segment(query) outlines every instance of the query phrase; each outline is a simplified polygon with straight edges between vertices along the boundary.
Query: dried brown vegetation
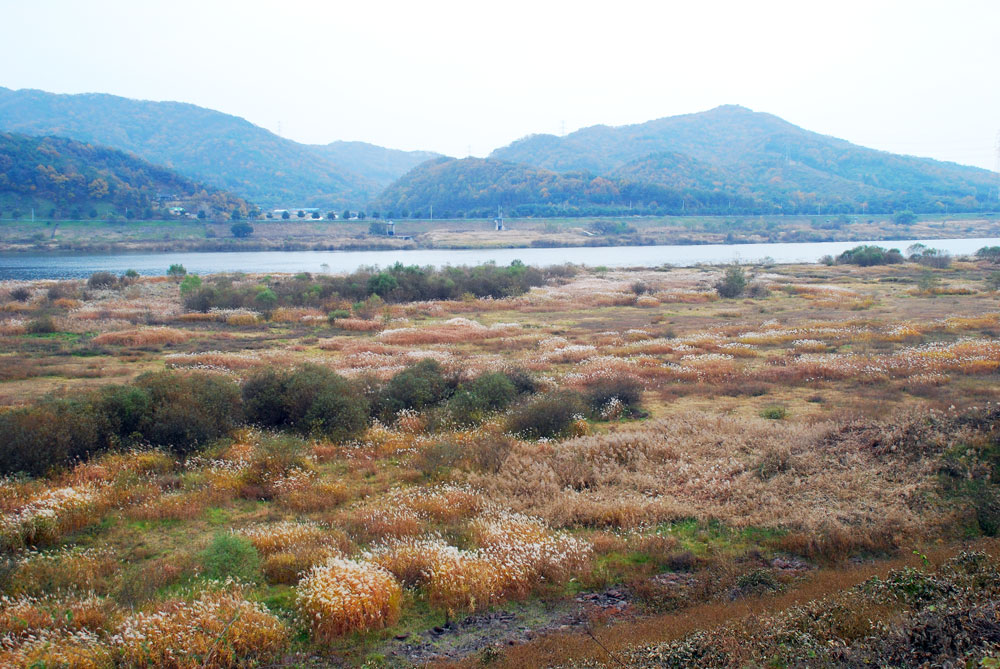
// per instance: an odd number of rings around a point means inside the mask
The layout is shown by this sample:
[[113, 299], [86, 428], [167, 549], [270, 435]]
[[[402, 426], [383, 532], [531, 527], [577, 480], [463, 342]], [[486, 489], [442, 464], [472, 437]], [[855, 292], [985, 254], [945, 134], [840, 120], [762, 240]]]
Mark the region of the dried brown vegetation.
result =
[[[114, 290], [38, 284], [0, 306], [0, 401], [28, 407], [0, 411], [0, 426], [15, 418], [29, 428], [58, 423], [81, 394], [114, 383], [119, 418], [128, 416], [128, 378], [166, 367], [214, 388], [243, 386], [231, 399], [233, 416], [251, 407], [253, 418], [191, 448], [105, 452], [107, 444], [86, 452], [91, 458], [37, 478], [7, 477], [0, 482], [0, 564], [2, 660], [17, 666], [84, 656], [95, 666], [156, 666], [180, 657], [173, 634], [194, 650], [189, 665], [233, 666], [330, 655], [349, 665], [393, 648], [391, 640], [473, 612], [544, 605], [569, 612], [579, 590], [625, 589], [631, 598], [622, 622], [591, 628], [600, 639], [663, 640], [650, 630], [666, 614], [681, 631], [705, 630], [732, 618], [734, 609], [759, 601], [798, 603], [849, 588], [872, 573], [852, 568], [853, 560], [887, 559], [1000, 531], [1000, 499], [996, 487], [1000, 309], [992, 292], [974, 290], [987, 268], [955, 263], [931, 295], [911, 291], [920, 270], [906, 266], [853, 270], [843, 267], [779, 268], [757, 275], [771, 289], [744, 301], [719, 300], [713, 289], [719, 269], [589, 272], [557, 278], [518, 297], [359, 304], [332, 295], [316, 308], [185, 310], [176, 283], [143, 278]], [[294, 369], [331, 383], [331, 400], [346, 394], [362, 408], [349, 435], [302, 427], [341, 406], [286, 387]], [[548, 661], [605, 657], [591, 638], [538, 641]], [[204, 579], [204, 554], [224, 550], [221, 560], [247, 583], [220, 585]], [[836, 622], [853, 640], [884, 612], [875, 601]], [[745, 628], [711, 637], [728, 650], [740, 650]], [[304, 278], [242, 277], [247, 286], [305, 282]], [[194, 422], [189, 406], [170, 419], [178, 429]], [[406, 666], [426, 658], [391, 653], [388, 662]], [[74, 628], [50, 615], [59, 606], [73, 612]], [[532, 657], [513, 649], [504, 660], [514, 667]]]

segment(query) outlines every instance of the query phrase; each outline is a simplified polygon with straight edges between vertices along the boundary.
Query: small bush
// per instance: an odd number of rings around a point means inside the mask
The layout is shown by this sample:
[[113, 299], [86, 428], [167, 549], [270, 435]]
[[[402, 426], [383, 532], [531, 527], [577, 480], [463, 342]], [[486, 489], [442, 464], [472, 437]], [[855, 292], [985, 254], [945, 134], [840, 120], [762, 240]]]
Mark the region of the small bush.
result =
[[173, 278], [178, 279], [186, 275], [187, 271], [185, 267], [181, 264], [171, 264], [167, 271], [167, 276]]
[[314, 639], [321, 642], [329, 642], [346, 633], [383, 628], [392, 624], [398, 619], [402, 595], [400, 584], [388, 571], [377, 565], [332, 557], [326, 564], [313, 567], [299, 583], [297, 605], [304, 618], [310, 622]]
[[261, 574], [261, 560], [256, 548], [248, 539], [230, 533], [220, 533], [214, 537], [211, 544], [201, 555], [201, 561], [204, 575], [209, 578], [222, 581], [231, 578], [242, 582], [251, 583], [259, 581]]
[[453, 440], [442, 440], [421, 448], [413, 460], [413, 466], [426, 477], [433, 478], [463, 463], [467, 455], [463, 445]]
[[180, 292], [182, 296], [186, 296], [200, 289], [202, 285], [202, 281], [199, 276], [192, 274], [187, 274], [182, 280], [180, 284]]
[[781, 589], [781, 585], [777, 580], [773, 572], [767, 569], [759, 568], [753, 570], [738, 577], [736, 581], [736, 587], [730, 594], [730, 599], [735, 599], [764, 594]]
[[898, 249], [892, 249], [888, 250], [874, 245], [862, 245], [843, 252], [837, 258], [837, 263], [842, 264], [852, 264], [860, 266], [870, 266], [901, 263], [905, 260], [902, 254]]
[[11, 299], [23, 303], [28, 301], [31, 297], [31, 290], [26, 287], [23, 286], [12, 289], [10, 293]]
[[516, 409], [508, 419], [507, 429], [510, 433], [527, 438], [556, 438], [568, 435], [575, 422], [585, 411], [585, 403], [579, 394], [569, 391], [560, 391], [536, 398]]
[[116, 666], [128, 667], [223, 668], [268, 665], [278, 660], [287, 647], [289, 629], [262, 605], [245, 599], [238, 588], [231, 591], [205, 591], [193, 601], [174, 601], [163, 604], [159, 610], [134, 612], [122, 621], [115, 636]]
[[253, 226], [246, 222], [237, 222], [230, 227], [231, 233], [235, 238], [247, 238], [253, 235], [254, 230]]
[[247, 420], [251, 423], [267, 427], [290, 426], [302, 433], [326, 437], [333, 440], [344, 440], [356, 436], [367, 426], [369, 407], [364, 393], [358, 391], [353, 384], [327, 368], [316, 365], [305, 365], [291, 372], [268, 369], [257, 372], [247, 379], [243, 386], [242, 393]]
[[54, 320], [51, 316], [42, 316], [28, 322], [25, 328], [26, 332], [30, 334], [50, 334], [58, 331], [58, 328]]
[[116, 276], [113, 273], [105, 271], [99, 271], [92, 274], [87, 281], [87, 287], [94, 289], [105, 289], [114, 287], [118, 281]]
[[980, 248], [976, 251], [975, 256], [980, 259], [987, 260], [993, 262], [1000, 261], [1000, 246], [989, 246]]
[[226, 434], [242, 422], [242, 405], [239, 387], [231, 380], [216, 375], [202, 374], [181, 375], [168, 372], [146, 373], [136, 380], [135, 385], [149, 393], [151, 400], [151, 411], [142, 417], [139, 428], [142, 438], [151, 444], [165, 446], [177, 453], [184, 454], [191, 452], [210, 441]]
[[133, 386], [110, 386], [101, 390], [99, 400], [100, 412], [103, 416], [108, 431], [120, 442], [127, 442], [132, 440], [134, 435], [139, 435], [143, 421], [147, 419], [152, 410], [152, 397], [146, 389]]
[[46, 399], [34, 406], [15, 409], [0, 414], [0, 470], [4, 474], [20, 472], [37, 475], [88, 457], [105, 447], [100, 426], [102, 421], [88, 397], [73, 399]]
[[242, 394], [246, 419], [249, 423], [266, 427], [276, 427], [288, 423], [288, 412], [285, 402], [285, 395], [291, 374], [283, 370], [278, 370], [268, 367], [253, 374], [243, 383]]
[[368, 425], [368, 404], [347, 380], [328, 369], [317, 365], [305, 365], [289, 375], [284, 394], [284, 405], [288, 423], [302, 433], [324, 436], [333, 440], [345, 440], [357, 435]]
[[585, 395], [592, 417], [608, 419], [620, 417], [608, 415], [609, 410], [617, 404], [620, 410], [621, 417], [634, 415], [641, 410], [641, 401], [643, 389], [642, 383], [636, 378], [624, 375], [619, 375], [614, 377], [598, 379], [586, 388]]
[[760, 281], [752, 281], [747, 286], [745, 291], [746, 297], [757, 298], [767, 298], [770, 294], [770, 288], [764, 283]]
[[46, 296], [49, 301], [56, 301], [62, 299], [72, 298], [76, 296], [76, 291], [70, 286], [65, 283], [61, 282], [51, 285], [46, 291]]
[[773, 420], [783, 420], [787, 415], [787, 409], [780, 406], [768, 406], [761, 410], [759, 415], [763, 418]]
[[538, 391], [538, 384], [530, 373], [519, 367], [507, 370], [505, 374], [514, 386], [518, 394], [532, 394]]
[[402, 410], [420, 410], [438, 404], [449, 396], [453, 389], [452, 383], [445, 377], [440, 363], [432, 359], [425, 359], [395, 375], [386, 385], [379, 397], [379, 408], [382, 416], [388, 423]]
[[720, 297], [727, 298], [736, 298], [743, 294], [747, 285], [747, 278], [743, 268], [735, 264], [728, 267], [725, 271], [723, 276], [715, 285], [716, 291]]
[[518, 392], [513, 382], [504, 374], [496, 372], [481, 375], [472, 381], [459, 387], [449, 403], [449, 408], [454, 418], [461, 423], [473, 423], [482, 419], [485, 414], [505, 409], [516, 399]]

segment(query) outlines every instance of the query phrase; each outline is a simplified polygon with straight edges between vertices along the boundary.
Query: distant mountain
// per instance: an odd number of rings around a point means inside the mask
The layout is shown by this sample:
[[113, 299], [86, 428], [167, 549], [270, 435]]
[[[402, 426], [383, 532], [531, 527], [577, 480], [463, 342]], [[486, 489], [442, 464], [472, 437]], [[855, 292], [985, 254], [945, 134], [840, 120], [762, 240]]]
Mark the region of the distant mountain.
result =
[[438, 153], [423, 151], [404, 151], [386, 148], [363, 142], [337, 141], [326, 145], [308, 145], [316, 154], [334, 164], [342, 166], [374, 183], [380, 188], [384, 188], [419, 164], [442, 156]]
[[251, 208], [246, 201], [223, 191], [197, 183], [170, 170], [117, 150], [59, 137], [34, 137], [12, 133], [0, 133], [0, 209], [7, 218], [16, 212], [24, 214], [33, 207], [41, 216], [67, 218], [103, 217], [109, 214], [124, 216], [128, 213], [145, 218], [167, 215], [166, 206], [183, 206], [191, 212], [204, 210], [206, 215], [238, 213], [245, 216]]
[[[587, 174], [560, 174], [550, 170], [489, 159], [469, 158], [462, 159], [440, 158], [422, 164], [405, 175], [385, 190], [374, 207], [390, 216], [427, 215], [432, 204], [436, 215], [444, 216], [481, 215], [495, 214], [498, 205], [561, 203], [582, 198], [591, 180]], [[618, 195], [607, 193], [610, 198]]]
[[364, 205], [380, 188], [372, 181], [330, 162], [310, 147], [280, 137], [241, 118], [185, 103], [141, 101], [103, 94], [61, 95], [35, 90], [12, 90], [0, 87], [0, 130], [35, 135], [58, 135], [128, 151], [151, 162], [172, 168], [186, 176], [238, 194], [264, 206], [309, 206], [332, 207]]
[[[973, 211], [995, 207], [997, 175], [987, 170], [868, 149], [838, 139], [803, 130], [775, 116], [726, 105], [706, 112], [677, 116], [624, 127], [595, 126], [561, 137], [535, 134], [493, 152], [489, 159], [510, 174], [513, 165], [523, 165], [518, 186], [507, 188], [482, 183], [483, 165], [459, 161], [447, 168], [444, 163], [425, 163], [388, 188], [378, 200], [383, 210], [405, 202], [409, 209], [425, 209], [433, 204], [436, 214], [470, 207], [470, 203], [490, 200], [526, 215], [589, 213], [612, 213], [626, 209], [643, 213], [816, 213], [889, 212], [902, 209], [921, 211]], [[550, 187], [545, 194], [523, 185], [542, 174], [537, 170], [565, 176], [580, 187], [575, 193], [562, 189], [561, 201]], [[470, 190], [479, 187], [479, 195], [470, 199]]]

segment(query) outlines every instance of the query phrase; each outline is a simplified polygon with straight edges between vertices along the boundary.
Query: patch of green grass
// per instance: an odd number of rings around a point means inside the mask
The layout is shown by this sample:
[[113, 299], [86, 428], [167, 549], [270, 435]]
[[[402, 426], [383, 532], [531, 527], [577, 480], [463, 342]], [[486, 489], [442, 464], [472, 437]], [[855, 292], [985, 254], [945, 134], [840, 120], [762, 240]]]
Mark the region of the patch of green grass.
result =
[[280, 615], [286, 615], [290, 616], [295, 614], [296, 610], [295, 602], [296, 598], [296, 593], [293, 587], [285, 585], [272, 585], [262, 590], [256, 598], [271, 611]]
[[773, 405], [775, 406], [769, 406], [762, 409], [759, 414], [762, 418], [773, 420], [782, 420], [787, 417], [787, 410], [785, 407]]
[[231, 577], [237, 580], [251, 583], [260, 581], [262, 576], [260, 557], [256, 549], [250, 541], [240, 536], [227, 533], [218, 533], [213, 539], [211, 544], [201, 555], [201, 561], [204, 575], [208, 578], [221, 581]]
[[42, 333], [35, 333], [20, 335], [26, 339], [45, 340], [51, 340], [72, 342], [76, 341], [81, 337], [81, 333], [65, 332], [46, 332]]
[[232, 515], [230, 511], [219, 507], [208, 507], [205, 512], [205, 517], [209, 525], [215, 526], [229, 524]]
[[688, 518], [660, 526], [656, 531], [665, 536], [671, 536], [677, 539], [682, 550], [687, 550], [697, 555], [712, 553], [725, 553], [740, 554], [752, 548], [763, 548], [775, 540], [787, 534], [786, 530], [779, 528], [761, 527], [731, 528], [715, 519], [703, 522], [693, 518]]

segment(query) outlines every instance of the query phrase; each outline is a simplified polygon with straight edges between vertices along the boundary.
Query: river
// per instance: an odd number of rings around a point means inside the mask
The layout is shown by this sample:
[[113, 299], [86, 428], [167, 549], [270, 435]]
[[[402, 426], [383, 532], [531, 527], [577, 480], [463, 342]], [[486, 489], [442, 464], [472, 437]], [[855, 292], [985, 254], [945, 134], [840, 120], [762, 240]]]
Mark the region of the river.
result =
[[364, 266], [388, 266], [397, 262], [418, 266], [474, 265], [489, 262], [505, 265], [516, 259], [530, 265], [542, 266], [566, 263], [611, 267], [629, 267], [690, 266], [699, 264], [752, 263], [767, 259], [780, 264], [816, 262], [825, 255], [835, 255], [861, 244], [875, 244], [904, 251], [912, 244], [919, 243], [956, 255], [968, 255], [985, 246], [1000, 246], [1000, 238], [900, 240], [892, 241], [736, 244], [494, 249], [451, 250], [447, 249], [427, 249], [380, 251], [289, 251], [138, 253], [132, 254], [0, 254], [0, 280], [18, 280], [83, 278], [101, 270], [121, 274], [130, 268], [144, 275], [164, 275], [171, 264], [181, 264], [190, 272], [200, 274], [223, 272], [274, 273], [322, 272], [347, 273]]

